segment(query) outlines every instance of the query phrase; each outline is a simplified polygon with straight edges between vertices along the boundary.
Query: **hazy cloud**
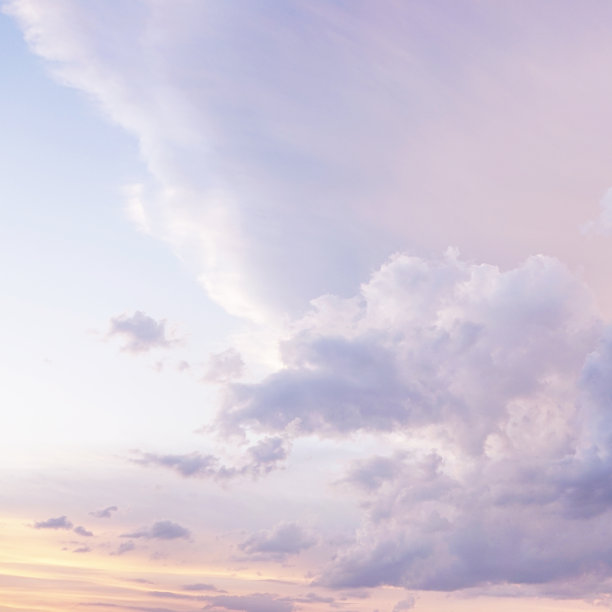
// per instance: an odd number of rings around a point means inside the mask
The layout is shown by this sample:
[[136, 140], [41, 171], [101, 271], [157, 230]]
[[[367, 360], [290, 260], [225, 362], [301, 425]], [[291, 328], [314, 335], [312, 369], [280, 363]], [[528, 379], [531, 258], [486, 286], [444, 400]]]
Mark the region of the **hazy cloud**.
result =
[[211, 355], [206, 372], [204, 376], [204, 381], [211, 382], [223, 383], [240, 378], [243, 374], [245, 364], [239, 352], [232, 348], [219, 353]]
[[135, 549], [136, 547], [133, 541], [128, 541], [120, 544], [118, 548], [114, 551], [109, 554], [113, 555], [122, 555]]
[[612, 231], [612, 187], [606, 193], [600, 202], [600, 212], [599, 216], [596, 220], [585, 223], [582, 228], [583, 233], [588, 234], [610, 234]]
[[407, 598], [398, 602], [393, 608], [393, 612], [399, 612], [412, 609], [415, 607], [416, 601], [413, 596], [408, 596]]
[[316, 542], [315, 538], [301, 527], [295, 523], [281, 523], [272, 529], [259, 531], [251, 536], [240, 544], [240, 549], [249, 555], [259, 559], [282, 560], [291, 555], [296, 554], [313, 546]]

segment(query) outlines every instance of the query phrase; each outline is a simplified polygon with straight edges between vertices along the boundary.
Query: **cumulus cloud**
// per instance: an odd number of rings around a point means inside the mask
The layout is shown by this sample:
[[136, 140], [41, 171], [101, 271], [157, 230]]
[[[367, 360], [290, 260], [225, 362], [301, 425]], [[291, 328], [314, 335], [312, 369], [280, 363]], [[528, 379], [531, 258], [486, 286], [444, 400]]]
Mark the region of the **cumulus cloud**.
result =
[[219, 382], [223, 383], [232, 380], [240, 378], [243, 374], [244, 370], [244, 362], [239, 352], [232, 348], [222, 352], [211, 355], [206, 372], [203, 379], [208, 382]]
[[34, 528], [39, 529], [72, 529], [73, 525], [67, 518], [65, 515], [60, 517], [52, 518], [48, 519], [44, 521], [37, 522], [34, 524]]
[[281, 523], [272, 529], [259, 531], [248, 538], [240, 544], [240, 549], [248, 555], [258, 559], [274, 560], [278, 561], [286, 559], [290, 555], [297, 554], [311, 547], [316, 543], [316, 539], [309, 533], [296, 523]]
[[119, 511], [117, 506], [108, 506], [108, 507], [95, 511], [90, 512], [89, 514], [97, 518], [111, 518], [113, 512]]
[[136, 311], [132, 316], [124, 314], [111, 318], [109, 336], [121, 335], [127, 343], [123, 346], [123, 350], [134, 353], [146, 352], [155, 348], [168, 348], [177, 342], [177, 339], [168, 338], [166, 331], [166, 320], [157, 321], [141, 311]]
[[[312, 311], [297, 322], [281, 349], [285, 367], [255, 384], [231, 384], [217, 423], [223, 432], [252, 430], [290, 436], [348, 437], [356, 432], [402, 435], [404, 449], [353, 461], [341, 482], [359, 492], [366, 515], [352, 543], [341, 548], [314, 583], [336, 588], [363, 588], [390, 585], [414, 589], [450, 590], [503, 583], [543, 586], [572, 580], [577, 586], [586, 574], [604, 575], [612, 571], [606, 544], [612, 512], [612, 486], [607, 475], [612, 468], [612, 423], [607, 410], [612, 369], [612, 335], [605, 330], [588, 289], [555, 259], [536, 255], [517, 268], [503, 271], [494, 266], [464, 262], [451, 250], [439, 261], [398, 254], [377, 271], [354, 298], [326, 296], [314, 301]], [[246, 542], [254, 549], [273, 539], [270, 533]]]
[[281, 346], [285, 368], [256, 384], [231, 384], [218, 424], [226, 431], [248, 427], [269, 431], [341, 436], [357, 431], [383, 432], [440, 425], [460, 444], [477, 452], [508, 416], [508, 411], [521, 402], [543, 400], [565, 404], [573, 389], [581, 364], [601, 329], [590, 293], [556, 260], [540, 256], [530, 258], [519, 268], [503, 272], [494, 266], [465, 263], [450, 251], [443, 260], [429, 261], [398, 253], [363, 285], [360, 294], [352, 298], [321, 297], [313, 302], [313, 311], [296, 324], [294, 334]]
[[222, 595], [213, 597], [208, 599], [208, 604], [203, 610], [234, 610], [242, 612], [293, 612], [295, 609], [293, 602], [285, 598], [280, 598], [275, 595], [264, 593], [239, 596]]
[[189, 530], [177, 524], [167, 520], [154, 523], [150, 528], [144, 528], [135, 532], [131, 533], [122, 534], [121, 537], [128, 538], [141, 538], [150, 539], [171, 540], [181, 538], [188, 539], [191, 535]]

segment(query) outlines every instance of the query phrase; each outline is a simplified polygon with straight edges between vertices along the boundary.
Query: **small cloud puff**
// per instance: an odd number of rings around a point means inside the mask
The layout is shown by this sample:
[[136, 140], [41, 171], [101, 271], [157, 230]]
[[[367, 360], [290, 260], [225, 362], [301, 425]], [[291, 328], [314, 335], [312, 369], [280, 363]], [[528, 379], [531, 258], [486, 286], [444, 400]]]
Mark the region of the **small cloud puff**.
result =
[[112, 515], [112, 513], [118, 510], [118, 506], [109, 506], [103, 509], [91, 512], [89, 514], [97, 518], [110, 518]]
[[177, 524], [167, 520], [154, 523], [150, 528], [147, 528], [131, 533], [122, 534], [121, 537], [128, 538], [139, 538], [152, 539], [169, 540], [181, 538], [188, 539], [191, 535], [189, 530]]
[[72, 552], [77, 553], [86, 553], [91, 552], [92, 549], [90, 547], [86, 546], [82, 546], [73, 550]]
[[122, 335], [127, 342], [122, 349], [129, 352], [136, 353], [146, 352], [155, 348], [167, 348], [178, 342], [178, 339], [167, 338], [165, 326], [167, 321], [163, 320], [157, 321], [141, 311], [136, 311], [133, 315], [129, 316], [125, 314], [114, 317], [110, 319], [110, 329], [107, 336]]
[[72, 530], [76, 533], [82, 536], [86, 537], [90, 537], [94, 535], [91, 531], [88, 530], [81, 526], [77, 526]]
[[67, 518], [65, 515], [60, 517], [52, 518], [48, 519], [44, 521], [37, 522], [34, 524], [34, 528], [39, 529], [72, 529], [73, 525]]

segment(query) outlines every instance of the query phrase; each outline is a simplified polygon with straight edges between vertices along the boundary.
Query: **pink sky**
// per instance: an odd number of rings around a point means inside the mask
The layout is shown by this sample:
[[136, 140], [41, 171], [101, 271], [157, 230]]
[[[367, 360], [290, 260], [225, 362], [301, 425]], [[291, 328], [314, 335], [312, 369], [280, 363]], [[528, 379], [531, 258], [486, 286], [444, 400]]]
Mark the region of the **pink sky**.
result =
[[7, 130], [0, 152], [8, 170], [2, 189], [3, 300], [2, 405], [8, 406], [1, 430], [0, 611], [135, 610], [146, 612], [272, 612], [492, 610], [571, 612], [608, 608], [612, 591], [612, 511], [610, 391], [612, 294], [607, 266], [611, 256], [611, 6], [606, 1], [455, 2], [199, 0], [83, 3], [76, 0], [4, 0], [0, 56], [9, 94], [0, 104]]

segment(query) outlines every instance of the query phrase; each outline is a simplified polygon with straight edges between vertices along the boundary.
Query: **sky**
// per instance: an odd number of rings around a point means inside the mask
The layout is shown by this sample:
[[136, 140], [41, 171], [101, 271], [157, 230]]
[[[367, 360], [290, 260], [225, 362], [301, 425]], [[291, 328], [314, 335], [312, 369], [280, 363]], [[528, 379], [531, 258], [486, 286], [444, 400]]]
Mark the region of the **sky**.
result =
[[589, 612], [612, 609], [612, 176], [612, 5], [604, 0], [427, 1], [365, 0], [0, 0], [0, 117], [0, 318], [0, 612], [334, 612]]

